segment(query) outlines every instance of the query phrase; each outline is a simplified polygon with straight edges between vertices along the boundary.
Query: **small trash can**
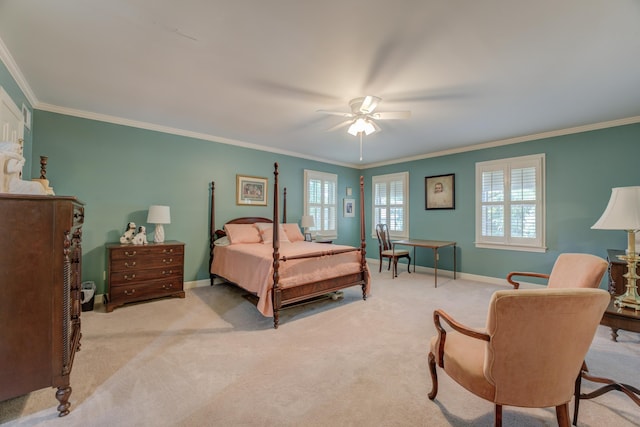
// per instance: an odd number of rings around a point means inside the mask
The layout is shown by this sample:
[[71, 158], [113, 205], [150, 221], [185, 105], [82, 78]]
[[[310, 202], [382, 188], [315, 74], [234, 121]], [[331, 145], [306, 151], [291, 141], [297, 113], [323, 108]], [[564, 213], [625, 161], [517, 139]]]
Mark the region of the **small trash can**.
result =
[[81, 283], [81, 311], [84, 312], [89, 311], [93, 311], [94, 305], [96, 286], [93, 281], [86, 281]]

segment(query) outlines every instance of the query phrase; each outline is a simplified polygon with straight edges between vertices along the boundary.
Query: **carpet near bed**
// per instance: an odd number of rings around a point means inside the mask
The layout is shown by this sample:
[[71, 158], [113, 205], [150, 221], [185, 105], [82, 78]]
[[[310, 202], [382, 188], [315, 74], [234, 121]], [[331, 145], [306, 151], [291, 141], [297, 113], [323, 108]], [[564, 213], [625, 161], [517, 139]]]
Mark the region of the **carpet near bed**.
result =
[[[206, 426], [492, 426], [493, 405], [474, 396], [442, 374], [438, 399], [431, 403], [426, 396], [431, 386], [427, 364], [428, 339], [435, 333], [432, 318], [433, 308], [441, 308], [471, 326], [483, 326], [489, 297], [496, 289], [508, 289], [508, 284], [499, 285], [442, 277], [434, 290], [433, 277], [427, 274], [402, 274], [394, 280], [385, 271], [372, 274], [372, 296], [363, 303], [359, 288], [344, 289], [344, 298], [337, 301], [327, 300], [282, 312], [283, 324], [276, 332], [270, 318], [264, 318], [237, 288], [221, 285], [191, 289], [184, 300], [170, 299], [134, 304], [107, 314], [101, 306], [82, 314], [83, 337], [81, 351], [77, 354], [71, 379], [71, 413], [63, 418], [56, 417], [54, 389], [44, 389], [0, 404], [0, 422], [4, 426]], [[621, 330], [618, 344], [611, 341], [608, 328], [600, 327], [586, 360], [592, 373], [639, 384], [640, 335]], [[638, 407], [620, 393], [615, 392], [581, 403], [580, 426], [635, 426], [640, 418]], [[554, 409], [504, 408], [504, 426], [556, 426]]]

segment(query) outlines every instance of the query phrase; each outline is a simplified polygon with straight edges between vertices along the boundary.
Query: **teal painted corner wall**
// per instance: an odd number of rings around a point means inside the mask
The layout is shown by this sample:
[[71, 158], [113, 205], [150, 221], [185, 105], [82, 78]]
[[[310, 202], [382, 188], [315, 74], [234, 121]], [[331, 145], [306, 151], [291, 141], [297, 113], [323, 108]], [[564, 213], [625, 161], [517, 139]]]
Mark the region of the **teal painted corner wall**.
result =
[[[409, 227], [411, 238], [457, 241], [458, 245], [458, 271], [483, 276], [503, 278], [511, 271], [528, 271], [549, 272], [558, 255], [563, 252], [579, 252], [590, 253], [606, 258], [608, 248], [626, 249], [626, 234], [622, 231], [607, 231], [590, 229], [606, 208], [613, 187], [640, 185], [640, 123], [550, 138], [368, 169], [364, 174], [368, 183], [373, 175], [410, 171], [410, 204]], [[538, 253], [476, 248], [474, 244], [475, 232], [475, 162], [535, 154], [546, 153], [546, 253]], [[425, 210], [424, 177], [455, 173], [456, 201], [454, 210]], [[418, 265], [433, 267], [431, 250], [418, 250]], [[440, 256], [439, 268], [452, 269], [452, 258], [446, 247]], [[371, 206], [371, 192], [365, 195], [366, 206]], [[371, 235], [367, 246], [378, 245]], [[370, 225], [371, 213], [369, 208], [367, 220]]]
[[[103, 276], [106, 266], [105, 242], [117, 242], [128, 221], [147, 226], [148, 238], [152, 240], [154, 225], [146, 224], [147, 208], [153, 204], [170, 205], [172, 223], [164, 227], [166, 239], [186, 242], [185, 281], [207, 279], [209, 258], [209, 218], [211, 181], [215, 181], [216, 226], [220, 227], [229, 219], [242, 216], [272, 216], [273, 164], [278, 161], [280, 189], [287, 187], [287, 221], [299, 223], [303, 208], [303, 170], [309, 169], [338, 174], [339, 194], [346, 194], [346, 187], [358, 188], [360, 173], [354, 169], [234, 146], [36, 110], [33, 160], [44, 154], [48, 156], [47, 176], [57, 195], [74, 195], [86, 204], [85, 223], [83, 230], [83, 280], [94, 280], [101, 294], [105, 289]], [[236, 174], [269, 178], [269, 206], [239, 206], [235, 204]], [[359, 245], [359, 225], [357, 219], [340, 217], [338, 243]]]

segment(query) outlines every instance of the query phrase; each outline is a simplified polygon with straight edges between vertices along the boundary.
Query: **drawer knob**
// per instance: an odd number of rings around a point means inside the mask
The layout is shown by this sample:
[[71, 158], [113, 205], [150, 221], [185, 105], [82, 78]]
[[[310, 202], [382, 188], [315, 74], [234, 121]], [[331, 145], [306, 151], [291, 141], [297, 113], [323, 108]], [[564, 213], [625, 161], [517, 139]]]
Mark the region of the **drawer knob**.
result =
[[134, 274], [130, 276], [126, 275], [124, 275], [124, 279], [129, 281], [135, 279], [136, 275]]
[[134, 294], [135, 293], [135, 289], [131, 289], [133, 290], [124, 290], [124, 294], [128, 296], [130, 296]]
[[163, 284], [162, 288], [166, 290], [172, 289], [173, 288], [173, 284], [171, 283], [169, 284]]
[[168, 259], [163, 259], [163, 263], [168, 264], [173, 262], [173, 260], [174, 259], [170, 258], [167, 260]]
[[169, 249], [165, 249], [164, 248], [163, 253], [173, 253], [173, 248]]
[[164, 275], [169, 275], [173, 274], [173, 270], [167, 270], [169, 271], [163, 270], [162, 273]]
[[136, 255], [137, 251], [136, 252], [135, 250], [131, 252], [127, 251], [124, 252], [126, 256], [127, 256], [131, 257]]
[[136, 262], [135, 261], [130, 264], [127, 262], [125, 262], [125, 266], [129, 268], [132, 268], [136, 266]]

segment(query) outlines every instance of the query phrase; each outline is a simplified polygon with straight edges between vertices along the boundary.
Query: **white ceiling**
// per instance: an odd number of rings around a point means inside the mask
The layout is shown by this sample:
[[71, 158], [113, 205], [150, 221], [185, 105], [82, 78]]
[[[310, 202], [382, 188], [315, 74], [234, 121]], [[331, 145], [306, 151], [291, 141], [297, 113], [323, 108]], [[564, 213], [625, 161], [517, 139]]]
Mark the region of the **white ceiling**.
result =
[[[37, 108], [173, 131], [179, 133], [359, 167], [455, 150], [476, 145], [602, 123], [640, 121], [640, 0], [317, 0], [56, 0], [0, 0], [0, 48], [10, 69]], [[344, 118], [318, 113], [317, 109], [349, 111], [349, 99], [372, 94], [383, 98], [377, 111], [411, 110], [411, 119], [378, 122], [383, 131], [364, 137], [364, 159], [360, 163], [358, 140], [342, 129], [326, 132]]]

